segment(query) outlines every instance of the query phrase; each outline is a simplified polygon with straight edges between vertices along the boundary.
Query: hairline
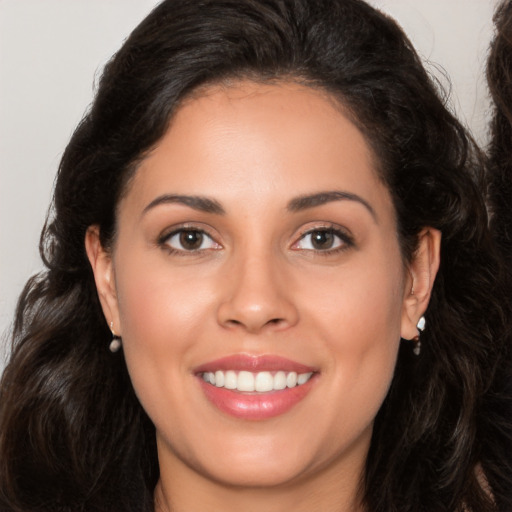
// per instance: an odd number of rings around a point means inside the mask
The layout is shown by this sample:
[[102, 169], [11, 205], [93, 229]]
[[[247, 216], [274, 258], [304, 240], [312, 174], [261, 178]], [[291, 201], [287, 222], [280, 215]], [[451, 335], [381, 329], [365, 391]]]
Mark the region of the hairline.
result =
[[[199, 98], [203, 98], [217, 89], [227, 91], [245, 84], [276, 85], [295, 84], [317, 92], [336, 110], [353, 124], [361, 134], [367, 146], [370, 164], [377, 178], [386, 188], [391, 196], [395, 218], [396, 231], [400, 247], [402, 247], [398, 225], [398, 213], [393, 200], [394, 196], [390, 186], [385, 177], [384, 164], [378, 154], [378, 141], [373, 141], [366, 126], [344, 99], [342, 95], [324, 82], [307, 77], [299, 73], [285, 72], [268, 73], [268, 75], [252, 70], [247, 70], [243, 72], [236, 72], [210, 79], [200, 83], [181, 94], [175, 102], [170, 112], [163, 132], [153, 144], [134, 159], [126, 167], [115, 205], [115, 222], [113, 232], [107, 248], [115, 245], [118, 230], [119, 208], [123, 200], [129, 192], [139, 168], [155, 149], [172, 125], [176, 116], [181, 109], [189, 103]], [[401, 249], [401, 252], [404, 262], [408, 259]]]

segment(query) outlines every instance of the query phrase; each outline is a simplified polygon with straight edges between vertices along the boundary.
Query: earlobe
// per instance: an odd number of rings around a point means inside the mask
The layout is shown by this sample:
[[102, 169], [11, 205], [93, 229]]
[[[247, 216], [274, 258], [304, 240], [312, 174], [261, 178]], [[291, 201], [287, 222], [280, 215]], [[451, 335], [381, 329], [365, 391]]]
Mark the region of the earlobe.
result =
[[401, 337], [405, 339], [412, 339], [418, 334], [417, 323], [427, 309], [430, 299], [435, 279], [439, 268], [440, 262], [441, 232], [433, 228], [425, 228], [420, 232], [418, 246], [416, 251], [408, 268], [409, 277], [406, 281], [403, 304], [401, 330]]
[[99, 298], [107, 324], [115, 326], [116, 334], [121, 335], [121, 328], [120, 324], [112, 258], [110, 252], [101, 245], [99, 228], [96, 224], [87, 229], [85, 237], [85, 246], [87, 255], [92, 269]]

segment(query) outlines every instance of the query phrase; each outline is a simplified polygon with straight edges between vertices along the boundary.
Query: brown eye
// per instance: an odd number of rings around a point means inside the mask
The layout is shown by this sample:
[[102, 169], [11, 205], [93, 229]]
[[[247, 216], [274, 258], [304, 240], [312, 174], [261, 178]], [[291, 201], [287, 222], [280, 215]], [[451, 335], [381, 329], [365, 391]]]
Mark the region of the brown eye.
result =
[[294, 244], [293, 249], [298, 250], [302, 250], [322, 252], [327, 254], [353, 246], [353, 240], [349, 235], [341, 230], [332, 228], [317, 228], [303, 234], [296, 244]]
[[196, 250], [200, 248], [202, 244], [204, 236], [202, 232], [189, 230], [191, 231], [182, 231], [179, 235], [179, 239], [181, 247], [186, 250]]
[[215, 242], [208, 234], [201, 230], [197, 229], [187, 229], [183, 228], [175, 231], [161, 241], [161, 242], [173, 250], [179, 252], [191, 252], [212, 249], [219, 249], [220, 245]]
[[335, 241], [335, 237], [333, 233], [329, 231], [321, 230], [323, 231], [314, 231], [310, 234], [311, 240], [311, 244], [314, 249], [321, 250], [331, 249], [333, 246]]

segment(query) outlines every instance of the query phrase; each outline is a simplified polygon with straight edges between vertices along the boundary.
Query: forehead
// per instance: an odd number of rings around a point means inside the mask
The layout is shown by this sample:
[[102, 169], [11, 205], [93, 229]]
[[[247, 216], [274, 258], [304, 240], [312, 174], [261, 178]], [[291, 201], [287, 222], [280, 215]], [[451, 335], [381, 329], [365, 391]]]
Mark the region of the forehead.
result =
[[340, 188], [364, 196], [370, 201], [389, 202], [387, 190], [379, 178], [373, 153], [362, 134], [344, 113], [342, 105], [326, 92], [294, 83], [262, 84], [250, 82], [243, 82], [228, 86], [213, 86], [201, 89], [186, 99], [175, 114], [166, 133], [140, 165], [130, 188], [143, 202], [160, 193], [192, 194], [214, 196], [221, 202], [232, 200], [249, 193], [253, 199], [274, 201], [278, 195], [282, 198]]

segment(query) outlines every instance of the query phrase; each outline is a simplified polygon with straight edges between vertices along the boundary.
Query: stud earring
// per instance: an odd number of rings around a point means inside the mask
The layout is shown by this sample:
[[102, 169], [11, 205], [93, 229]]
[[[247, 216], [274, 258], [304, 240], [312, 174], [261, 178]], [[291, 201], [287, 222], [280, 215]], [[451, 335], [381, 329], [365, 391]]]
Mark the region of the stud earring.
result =
[[419, 356], [421, 352], [421, 344], [420, 337], [422, 332], [424, 331], [426, 323], [424, 316], [421, 316], [417, 324], [417, 327], [418, 333], [413, 339], [413, 351], [414, 355]]
[[115, 334], [113, 327], [113, 321], [111, 321], [110, 325], [110, 329], [112, 333], [112, 340], [109, 346], [109, 350], [113, 353], [117, 352], [121, 347], [122, 343], [122, 341], [121, 337]]

